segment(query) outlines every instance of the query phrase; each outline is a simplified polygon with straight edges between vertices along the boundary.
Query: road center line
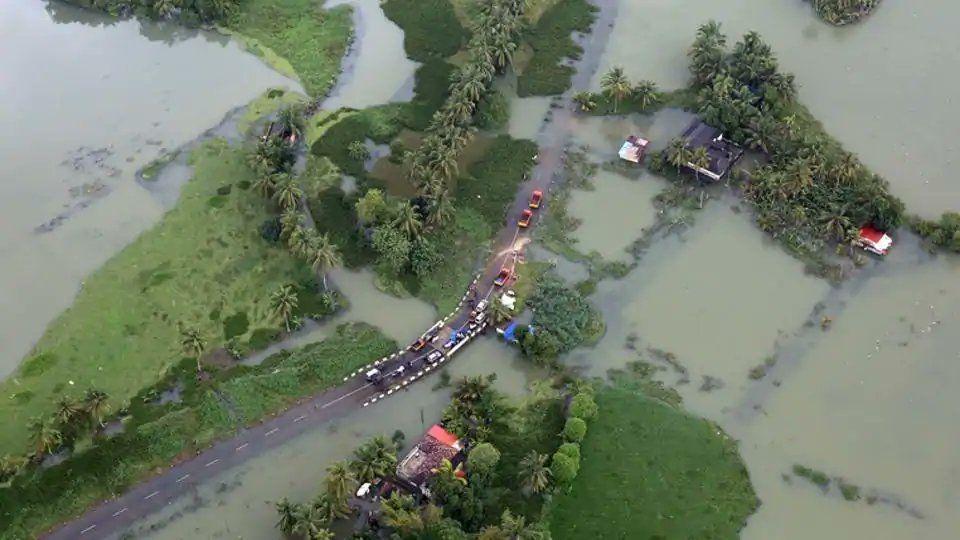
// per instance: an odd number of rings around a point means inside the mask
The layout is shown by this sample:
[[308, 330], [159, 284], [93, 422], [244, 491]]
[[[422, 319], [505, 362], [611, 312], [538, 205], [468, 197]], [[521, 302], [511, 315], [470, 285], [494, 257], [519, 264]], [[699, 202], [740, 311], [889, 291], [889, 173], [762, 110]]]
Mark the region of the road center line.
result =
[[86, 533], [96, 528], [96, 525], [92, 525], [84, 529], [80, 532], [81, 535]]
[[128, 508], [127, 507], [123, 507], [123, 508], [116, 512], [112, 514], [112, 517], [117, 517], [121, 514], [128, 510]]
[[190, 474], [186, 474], [176, 480], [176, 483], [180, 483], [190, 477]]
[[306, 417], [306, 415], [301, 415], [293, 420], [294, 423], [304, 420]]
[[235, 451], [239, 451], [243, 449], [249, 445], [249, 443], [243, 443], [235, 449]]
[[155, 491], [151, 493], [144, 497], [144, 500], [147, 500], [153, 497], [158, 494], [159, 494], [159, 491]]
[[274, 428], [264, 434], [265, 438], [266, 437], [270, 436], [280, 430], [278, 429], [280, 428]]
[[208, 467], [213, 465], [219, 462], [221, 460], [218, 458], [215, 459], [205, 464], [205, 467]]
[[353, 391], [327, 403], [321, 406], [321, 408], [326, 408], [350, 396], [367, 388], [371, 386], [371, 383], [369, 383]]

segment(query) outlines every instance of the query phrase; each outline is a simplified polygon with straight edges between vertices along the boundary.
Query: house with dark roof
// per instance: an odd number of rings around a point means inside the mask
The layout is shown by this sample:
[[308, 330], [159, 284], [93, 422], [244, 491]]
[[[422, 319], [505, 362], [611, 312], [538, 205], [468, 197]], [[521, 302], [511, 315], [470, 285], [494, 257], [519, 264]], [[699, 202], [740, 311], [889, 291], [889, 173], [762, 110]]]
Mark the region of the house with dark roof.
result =
[[440, 424], [435, 424], [429, 429], [405, 457], [398, 464], [396, 473], [398, 477], [421, 488], [445, 459], [455, 465], [463, 460], [463, 445], [457, 436], [447, 431]]
[[685, 167], [714, 181], [718, 181], [722, 179], [742, 156], [744, 152], [737, 144], [725, 139], [721, 131], [705, 123], [698, 119], [694, 119], [681, 136], [686, 144], [686, 148], [691, 152], [699, 148], [705, 148], [710, 162], [705, 168], [688, 161]]

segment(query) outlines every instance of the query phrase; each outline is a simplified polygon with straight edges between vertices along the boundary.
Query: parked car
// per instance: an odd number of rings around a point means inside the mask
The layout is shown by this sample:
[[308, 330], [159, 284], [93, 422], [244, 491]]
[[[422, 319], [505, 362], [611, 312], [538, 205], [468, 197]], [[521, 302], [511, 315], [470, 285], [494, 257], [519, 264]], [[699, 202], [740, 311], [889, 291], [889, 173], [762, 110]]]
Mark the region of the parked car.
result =
[[518, 226], [522, 228], [527, 228], [530, 224], [533, 216], [533, 212], [529, 209], [524, 209], [522, 212], [518, 221]]
[[414, 352], [418, 352], [424, 349], [429, 341], [423, 338], [419, 338], [414, 342], [410, 345], [409, 349]]
[[431, 364], [435, 364], [442, 358], [443, 354], [441, 351], [432, 351], [426, 358], [427, 362]]
[[543, 192], [539, 190], [535, 190], [532, 194], [529, 203], [529, 207], [532, 209], [538, 209], [541, 205], [543, 198]]
[[372, 383], [376, 383], [382, 380], [382, 374], [380, 370], [376, 368], [373, 368], [365, 373], [365, 377], [368, 382]]
[[505, 285], [509, 280], [511, 276], [512, 272], [509, 268], [503, 267], [493, 282], [496, 287], [501, 287]]
[[392, 372], [391, 371], [391, 376], [395, 378], [402, 378], [406, 370], [405, 366], [401, 365]]

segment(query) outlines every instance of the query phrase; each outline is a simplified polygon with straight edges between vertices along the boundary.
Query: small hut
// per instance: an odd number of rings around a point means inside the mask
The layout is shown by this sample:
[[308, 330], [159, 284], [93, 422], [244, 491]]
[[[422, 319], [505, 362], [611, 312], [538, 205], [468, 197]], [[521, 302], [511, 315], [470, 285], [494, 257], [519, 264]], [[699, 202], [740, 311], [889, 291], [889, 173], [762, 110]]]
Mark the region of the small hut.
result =
[[650, 141], [631, 134], [623, 143], [618, 153], [619, 157], [624, 160], [634, 163], [639, 163], [643, 159], [646, 149]]

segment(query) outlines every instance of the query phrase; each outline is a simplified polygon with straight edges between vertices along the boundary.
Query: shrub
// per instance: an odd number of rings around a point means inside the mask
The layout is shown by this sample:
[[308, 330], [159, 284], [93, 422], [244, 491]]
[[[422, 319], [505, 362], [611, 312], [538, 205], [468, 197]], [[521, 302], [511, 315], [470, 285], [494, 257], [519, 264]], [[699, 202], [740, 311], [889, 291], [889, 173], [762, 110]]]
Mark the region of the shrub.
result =
[[467, 465], [468, 471], [472, 474], [478, 474], [482, 476], [490, 474], [494, 469], [499, 461], [501, 456], [500, 452], [491, 443], [485, 442], [479, 444], [470, 451], [467, 460]]
[[570, 485], [576, 477], [579, 470], [579, 458], [575, 458], [558, 451], [553, 455], [550, 468], [554, 481], [560, 485]]
[[564, 439], [568, 442], [580, 443], [583, 439], [587, 430], [587, 425], [585, 421], [579, 418], [569, 418], [566, 422], [562, 434]]
[[586, 421], [594, 418], [598, 412], [598, 408], [592, 396], [586, 393], [578, 393], [572, 400], [570, 408], [570, 415], [573, 417], [582, 419]]
[[560, 445], [556, 452], [560, 454], [564, 454], [570, 457], [576, 459], [578, 463], [581, 456], [581, 452], [580, 445], [576, 443], [571, 442], [567, 442]]

